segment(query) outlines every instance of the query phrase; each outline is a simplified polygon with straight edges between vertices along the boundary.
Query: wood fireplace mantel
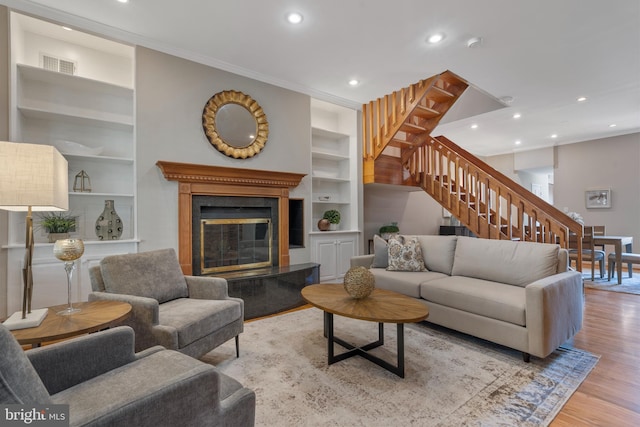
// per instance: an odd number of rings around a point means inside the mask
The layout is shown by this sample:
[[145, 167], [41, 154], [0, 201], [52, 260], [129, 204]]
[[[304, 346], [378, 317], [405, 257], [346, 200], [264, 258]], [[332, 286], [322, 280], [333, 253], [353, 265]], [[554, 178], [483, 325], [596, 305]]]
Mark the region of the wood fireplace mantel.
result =
[[279, 223], [279, 266], [289, 266], [289, 189], [297, 186], [305, 175], [296, 173], [256, 170], [163, 161], [155, 163], [168, 181], [178, 181], [178, 231], [179, 235], [178, 256], [184, 274], [192, 274], [192, 196], [206, 195], [217, 196], [272, 197], [278, 199]]

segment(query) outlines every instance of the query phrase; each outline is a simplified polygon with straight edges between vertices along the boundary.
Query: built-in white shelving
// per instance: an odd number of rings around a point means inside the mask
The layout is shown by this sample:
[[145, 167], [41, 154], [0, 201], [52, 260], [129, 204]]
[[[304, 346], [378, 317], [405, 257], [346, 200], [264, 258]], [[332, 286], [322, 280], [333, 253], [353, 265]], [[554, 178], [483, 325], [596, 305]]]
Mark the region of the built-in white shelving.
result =
[[[320, 264], [320, 281], [331, 281], [343, 277], [349, 267], [350, 258], [359, 253], [360, 220], [358, 191], [360, 179], [358, 166], [359, 162], [357, 132], [357, 111], [313, 99], [311, 104], [312, 136], [311, 158], [312, 172], [312, 220], [310, 237], [312, 261]], [[316, 225], [326, 211], [332, 209], [339, 210], [342, 220], [335, 231], [320, 231]]]
[[[82, 238], [85, 244], [84, 256], [77, 262], [78, 273], [74, 274], [73, 301], [86, 300], [91, 289], [87, 270], [105, 256], [117, 253], [136, 252], [138, 243], [136, 228], [135, 96], [133, 70], [134, 48], [76, 31], [68, 34], [59, 25], [11, 12], [11, 80], [10, 139], [16, 142], [54, 145], [68, 161], [69, 197], [69, 212], [78, 218], [72, 237]], [[38, 213], [34, 213], [35, 245], [33, 267], [35, 288], [33, 302], [34, 308], [67, 303], [66, 276], [61, 262], [53, 256], [53, 244], [49, 243], [46, 234], [38, 225]], [[19, 309], [22, 289], [21, 272], [24, 254], [25, 213], [10, 213], [7, 237], [7, 310], [9, 314]], [[105, 200], [114, 200], [116, 210], [123, 222], [124, 228], [120, 240], [100, 241], [95, 232], [95, 222], [104, 209]], [[72, 59], [78, 65], [74, 75], [44, 69], [39, 61], [43, 54]], [[74, 192], [75, 176], [83, 170], [90, 177], [91, 192]]]

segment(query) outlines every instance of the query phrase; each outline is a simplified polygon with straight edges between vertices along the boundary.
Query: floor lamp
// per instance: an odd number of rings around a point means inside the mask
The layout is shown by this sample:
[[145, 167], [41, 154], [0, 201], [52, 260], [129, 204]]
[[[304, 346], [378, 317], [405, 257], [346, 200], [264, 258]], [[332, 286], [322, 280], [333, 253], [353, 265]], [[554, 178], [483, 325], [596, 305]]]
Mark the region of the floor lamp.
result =
[[46, 316], [48, 309], [32, 310], [31, 303], [33, 292], [32, 261], [34, 244], [32, 211], [59, 211], [68, 210], [68, 166], [66, 160], [53, 146], [0, 141], [0, 210], [27, 212], [26, 220], [25, 253], [23, 272], [23, 292], [22, 311], [14, 313], [3, 324], [10, 329], [20, 329], [38, 326]]

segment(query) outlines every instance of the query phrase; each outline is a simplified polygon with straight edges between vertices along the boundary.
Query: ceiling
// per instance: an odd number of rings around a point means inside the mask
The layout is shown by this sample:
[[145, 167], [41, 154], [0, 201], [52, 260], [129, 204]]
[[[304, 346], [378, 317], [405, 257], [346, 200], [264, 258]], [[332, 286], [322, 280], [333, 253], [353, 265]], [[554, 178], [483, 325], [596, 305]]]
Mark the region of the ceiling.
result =
[[[229, 1], [191, 0], [187, 1], [131, 0], [126, 5], [113, 0], [0, 0], [9, 7], [120, 41], [140, 45], [307, 94], [319, 99], [354, 108], [439, 72], [450, 69], [481, 91], [495, 98], [512, 97], [512, 101], [500, 109], [440, 125], [433, 134], [445, 136], [477, 155], [493, 155], [632, 133], [640, 133], [640, 0], [548, 0], [528, 1], [496, 0], [393, 0], [239, 0]], [[304, 16], [302, 23], [294, 26], [285, 21], [285, 14], [296, 10]], [[434, 32], [444, 32], [445, 40], [432, 46], [425, 39]], [[479, 45], [469, 49], [466, 42], [473, 37], [483, 38]], [[348, 84], [350, 78], [361, 81], [355, 88]], [[581, 95], [588, 98], [583, 102], [576, 101]]]

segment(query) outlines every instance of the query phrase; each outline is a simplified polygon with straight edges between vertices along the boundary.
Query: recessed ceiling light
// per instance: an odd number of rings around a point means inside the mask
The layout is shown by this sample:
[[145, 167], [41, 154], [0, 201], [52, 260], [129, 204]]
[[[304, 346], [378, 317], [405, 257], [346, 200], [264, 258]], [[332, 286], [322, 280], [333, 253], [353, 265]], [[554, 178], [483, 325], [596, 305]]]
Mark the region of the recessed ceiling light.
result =
[[616, 127], [618, 125], [616, 124], [610, 124], [609, 127], [612, 128]]
[[469, 127], [471, 127], [471, 129], [476, 129], [478, 128], [478, 124], [473, 124]]
[[577, 100], [579, 102], [583, 102], [587, 100], [587, 98], [583, 96], [584, 97], [578, 97]]
[[552, 134], [550, 137], [553, 139], [557, 138], [559, 136], [556, 134]]
[[349, 80], [348, 84], [351, 86], [357, 86], [359, 83], [360, 82], [356, 79], [353, 79]]
[[117, 0], [118, 2], [123, 3], [128, 3], [129, 0]]
[[514, 119], [519, 119], [521, 116], [521, 114], [519, 113], [514, 113], [513, 116]]
[[521, 144], [521, 140], [516, 140], [515, 143], [515, 145], [520, 145]]
[[436, 33], [434, 34], [429, 36], [427, 40], [428, 40], [428, 42], [432, 44], [436, 44], [442, 41], [445, 37], [445, 35], [441, 33]]
[[303, 15], [297, 12], [292, 12], [288, 14], [287, 15], [287, 21], [292, 24], [298, 24], [302, 22], [303, 20]]
[[504, 103], [509, 104], [513, 102], [514, 100], [515, 99], [511, 96], [503, 96], [498, 99]]
[[467, 47], [470, 48], [475, 48], [479, 46], [482, 42], [484, 40], [480, 37], [473, 37], [467, 41]]
[[71, 28], [66, 26], [62, 26], [61, 28], [67, 31], [72, 31], [72, 30]]

